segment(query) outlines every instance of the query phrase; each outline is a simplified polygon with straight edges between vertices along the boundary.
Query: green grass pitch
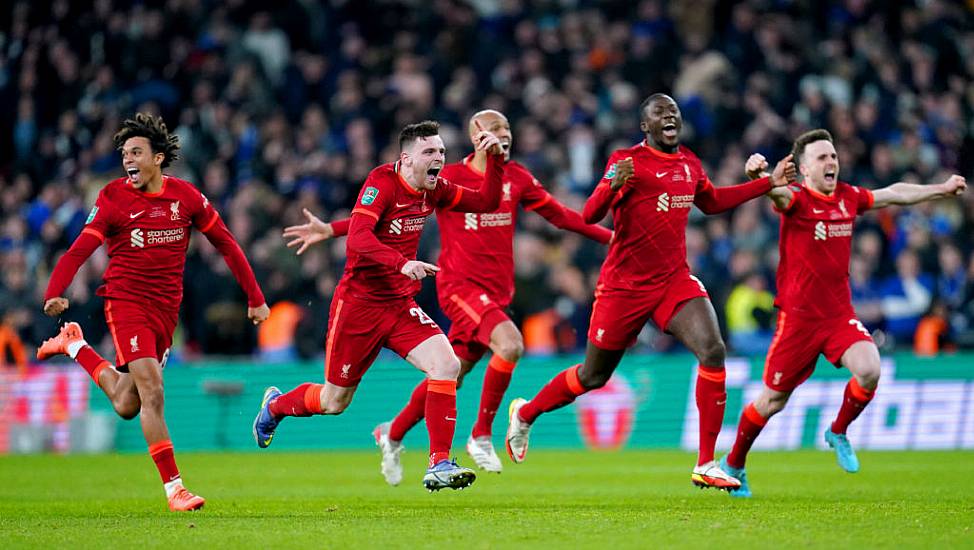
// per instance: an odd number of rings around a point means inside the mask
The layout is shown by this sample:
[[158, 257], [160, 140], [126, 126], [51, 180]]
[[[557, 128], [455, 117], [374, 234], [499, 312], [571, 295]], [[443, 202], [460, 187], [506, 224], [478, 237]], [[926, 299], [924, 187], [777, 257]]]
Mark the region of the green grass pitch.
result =
[[722, 492], [695, 489], [688, 480], [693, 456], [683, 452], [635, 451], [612, 453], [536, 451], [520, 466], [506, 461], [503, 475], [482, 474], [470, 489], [429, 494], [421, 487], [424, 454], [413, 448], [404, 455], [406, 474], [403, 486], [387, 487], [379, 474], [377, 452], [239, 453], [176, 453], [188, 487], [208, 499], [204, 511], [176, 514], [167, 511], [156, 471], [147, 455], [0, 457], [0, 548], [32, 547], [157, 548], [191, 547], [322, 548], [395, 547], [512, 548], [667, 548], [672, 547], [931, 548], [974, 547], [974, 452], [861, 452], [862, 471], [854, 476], [840, 471], [829, 451], [754, 453], [748, 467], [755, 498], [748, 501], [732, 499]]

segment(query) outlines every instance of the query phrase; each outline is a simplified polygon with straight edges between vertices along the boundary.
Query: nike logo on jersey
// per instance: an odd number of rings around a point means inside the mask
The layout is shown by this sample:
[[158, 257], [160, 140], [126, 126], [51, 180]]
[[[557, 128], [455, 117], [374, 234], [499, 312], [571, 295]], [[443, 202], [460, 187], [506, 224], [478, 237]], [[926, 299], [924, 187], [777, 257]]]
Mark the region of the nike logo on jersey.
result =
[[824, 213], [824, 210], [814, 208], [812, 209], [813, 213], [818, 214]]
[[130, 213], [129, 215], [131, 220], [132, 219], [136, 218], [145, 212], [145, 210], [143, 210], [136, 213]]
[[658, 172], [655, 174], [657, 178], [661, 178], [667, 174], [668, 172], [669, 171], [666, 171], [662, 172]]
[[407, 207], [412, 206], [413, 203], [409, 203], [403, 204], [397, 202], [396, 205], [397, 208], [403, 208]]

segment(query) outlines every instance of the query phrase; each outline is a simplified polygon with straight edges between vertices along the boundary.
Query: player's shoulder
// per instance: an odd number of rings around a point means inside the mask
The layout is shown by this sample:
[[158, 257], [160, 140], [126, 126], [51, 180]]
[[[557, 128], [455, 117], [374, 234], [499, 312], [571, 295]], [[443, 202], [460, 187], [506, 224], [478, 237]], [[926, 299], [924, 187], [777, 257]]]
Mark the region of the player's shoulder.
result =
[[454, 183], [464, 177], [465, 173], [470, 171], [469, 170], [462, 160], [457, 162], [446, 164], [441, 170], [439, 174], [440, 178], [449, 182]]
[[164, 175], [166, 190], [177, 195], [196, 197], [202, 194], [195, 184], [187, 180], [169, 175]]
[[632, 157], [646, 153], [648, 152], [641, 141], [629, 147], [620, 148], [615, 150], [611, 153], [610, 158], [614, 158], [618, 159], [621, 158]]
[[514, 160], [509, 160], [504, 166], [504, 175], [511, 180], [526, 184], [533, 184], [538, 181], [527, 167]]
[[127, 181], [127, 177], [120, 177], [110, 181], [99, 191], [99, 197], [104, 201], [115, 202], [119, 201], [128, 202], [128, 200], [124, 195], [130, 191]]
[[384, 186], [392, 184], [395, 184], [399, 177], [397, 170], [398, 163], [387, 163], [376, 167], [370, 171], [366, 179], [366, 184], [373, 186]]
[[693, 164], [702, 164], [702, 163], [698, 156], [688, 147], [684, 145], [678, 145], [678, 153], [682, 154], [687, 161]]
[[837, 183], [837, 190], [841, 194], [845, 196], [856, 196], [869, 191], [865, 188], [847, 182], [839, 181]]

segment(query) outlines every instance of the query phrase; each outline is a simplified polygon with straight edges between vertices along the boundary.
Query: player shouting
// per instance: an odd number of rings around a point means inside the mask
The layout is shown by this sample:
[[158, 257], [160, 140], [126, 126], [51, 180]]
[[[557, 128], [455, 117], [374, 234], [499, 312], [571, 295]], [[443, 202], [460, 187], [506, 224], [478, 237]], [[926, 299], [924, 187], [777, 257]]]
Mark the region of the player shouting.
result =
[[[505, 312], [514, 295], [514, 263], [513, 242], [519, 205], [542, 216], [556, 227], [576, 232], [603, 243], [608, 243], [613, 233], [599, 225], [586, 225], [578, 213], [566, 208], [550, 195], [524, 166], [510, 159], [512, 135], [508, 118], [498, 111], [485, 110], [472, 115], [468, 127], [471, 140], [475, 145], [479, 126], [497, 135], [504, 153], [502, 199], [496, 211], [480, 215], [449, 210], [437, 210], [441, 238], [440, 271], [436, 279], [440, 306], [451, 322], [448, 338], [462, 365], [457, 386], [489, 349], [493, 353], [486, 368], [477, 419], [465, 446], [478, 467], [490, 472], [500, 472], [502, 468], [491, 439], [494, 418], [524, 347], [522, 335]], [[382, 472], [388, 484], [397, 485], [403, 476], [400, 462], [401, 442], [406, 433], [424, 417], [428, 380], [423, 380], [414, 390], [405, 408], [391, 421], [378, 425], [374, 433], [382, 454]], [[294, 237], [289, 246], [301, 245], [299, 254], [310, 244], [345, 234], [348, 223], [343, 219], [327, 225], [305, 211], [309, 223], [285, 229], [285, 237]], [[478, 150], [460, 162], [444, 166], [442, 176], [450, 182], [475, 189], [482, 184], [487, 158], [486, 151]]]
[[716, 315], [703, 284], [690, 273], [686, 258], [685, 232], [690, 208], [694, 204], [707, 214], [717, 214], [788, 183], [795, 171], [788, 158], [778, 163], [773, 175], [735, 186], [717, 188], [711, 183], [697, 157], [678, 142], [683, 120], [677, 103], [665, 94], [653, 94], [640, 105], [640, 127], [646, 139], [634, 147], [615, 151], [609, 158], [606, 173], [586, 204], [583, 215], [586, 222], [597, 222], [612, 208], [615, 234], [597, 284], [585, 361], [556, 375], [530, 402], [519, 398], [510, 403], [507, 451], [516, 464], [526, 459], [531, 426], [541, 414], [566, 406], [582, 394], [605, 385], [644, 324], [651, 319], [661, 329], [676, 336], [697, 358], [696, 402], [700, 415], [700, 439], [698, 460], [690, 478], [698, 487], [737, 488], [740, 482], [720, 469], [714, 458], [714, 447], [723, 419], [725, 404], [725, 347], [719, 331]]
[[441, 270], [438, 266], [414, 260], [426, 218], [437, 208], [465, 212], [492, 212], [501, 202], [502, 151], [497, 136], [482, 130], [476, 136], [477, 149], [487, 154], [486, 175], [478, 192], [463, 188], [439, 176], [446, 156], [437, 122], [427, 121], [405, 127], [400, 134], [401, 160], [373, 169], [363, 186], [349, 222], [346, 269], [332, 300], [325, 356], [325, 384], [306, 383], [285, 394], [273, 387], [267, 389], [253, 429], [259, 447], [268, 446], [282, 417], [341, 413], [349, 405], [360, 380], [383, 346], [389, 348], [426, 373], [429, 378], [424, 412], [430, 437], [430, 461], [423, 483], [429, 491], [445, 488], [461, 489], [474, 482], [475, 472], [448, 459], [456, 424], [456, 388], [460, 364], [445, 335], [412, 298], [420, 288], [420, 280]]
[[[845, 367], [851, 373], [837, 417], [824, 434], [826, 442], [835, 450], [839, 466], [851, 474], [859, 471], [859, 461], [846, 435], [847, 429], [873, 398], [880, 378], [880, 355], [869, 333], [855, 316], [849, 282], [849, 267], [855, 218], [868, 210], [893, 205], [908, 205], [963, 193], [966, 189], [966, 179], [955, 174], [939, 185], [894, 184], [874, 191], [839, 182], [839, 160], [829, 131], [818, 129], [800, 135], [793, 145], [793, 157], [798, 163], [803, 183], [774, 189], [768, 194], [781, 217], [776, 305], [779, 310], [776, 332], [766, 358], [764, 377], [765, 387], [757, 398], [743, 409], [733, 450], [721, 460], [722, 469], [741, 480], [741, 487], [730, 494], [739, 497], [752, 496], [744, 469], [747, 453], [769, 418], [783, 409], [793, 391], [811, 375], [820, 354], [837, 367]], [[768, 166], [762, 155], [751, 155], [745, 168], [749, 175], [758, 175]]]
[[172, 340], [182, 296], [183, 273], [191, 228], [196, 227], [220, 252], [248, 297], [248, 316], [256, 324], [266, 319], [269, 311], [247, 259], [212, 205], [191, 183], [162, 173], [169, 164], [177, 159], [178, 141], [159, 117], [140, 113], [124, 121], [113, 142], [121, 150], [123, 167], [128, 175], [112, 181], [102, 189], [81, 233], [54, 268], [45, 295], [44, 312], [52, 317], [61, 315], [70, 305], [62, 295], [83, 263], [103, 242], [108, 246], [109, 263], [97, 295], [104, 297], [105, 316], [116, 349], [116, 369], [85, 342], [79, 323], [67, 322], [56, 336], [44, 342], [37, 352], [38, 360], [65, 353], [81, 365], [110, 400], [116, 413], [127, 420], [139, 416], [149, 451], [161, 475], [171, 511], [199, 510], [204, 504], [204, 499], [185, 490], [174, 458], [173, 447], [163, 413], [163, 370]]

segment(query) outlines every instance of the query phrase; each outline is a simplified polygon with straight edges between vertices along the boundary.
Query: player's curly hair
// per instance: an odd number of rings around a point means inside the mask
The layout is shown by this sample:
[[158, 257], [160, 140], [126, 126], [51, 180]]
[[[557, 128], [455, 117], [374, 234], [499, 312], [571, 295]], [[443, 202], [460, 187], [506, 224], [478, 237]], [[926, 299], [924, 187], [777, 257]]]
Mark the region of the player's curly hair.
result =
[[418, 123], [406, 125], [400, 133], [399, 137], [400, 151], [414, 141], [420, 138], [427, 137], [431, 137], [439, 134], [439, 123], [431, 120], [426, 120]]
[[166, 168], [170, 163], [179, 159], [177, 152], [180, 147], [178, 136], [169, 133], [168, 129], [161, 116], [154, 116], [150, 114], [138, 112], [133, 119], [126, 119], [122, 124], [121, 128], [113, 137], [113, 141], [116, 148], [121, 149], [126, 141], [133, 137], [145, 137], [149, 141], [153, 154], [161, 152], [165, 155], [160, 167]]
[[834, 144], [832, 136], [826, 129], [815, 129], [802, 134], [794, 141], [792, 151], [793, 161], [797, 167], [800, 163], [801, 158], [807, 146], [812, 143], [823, 140]]

